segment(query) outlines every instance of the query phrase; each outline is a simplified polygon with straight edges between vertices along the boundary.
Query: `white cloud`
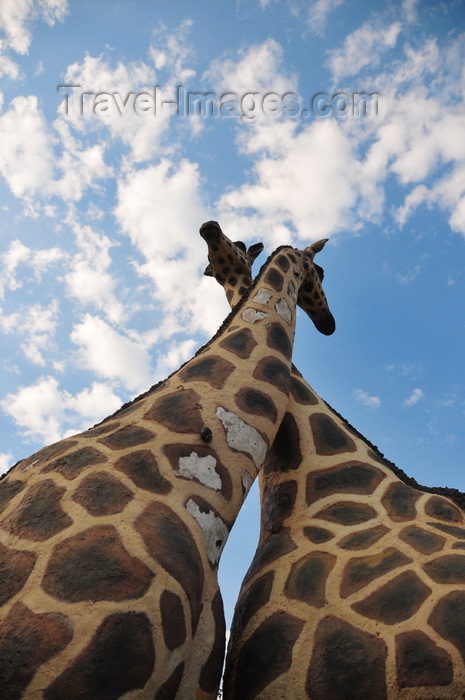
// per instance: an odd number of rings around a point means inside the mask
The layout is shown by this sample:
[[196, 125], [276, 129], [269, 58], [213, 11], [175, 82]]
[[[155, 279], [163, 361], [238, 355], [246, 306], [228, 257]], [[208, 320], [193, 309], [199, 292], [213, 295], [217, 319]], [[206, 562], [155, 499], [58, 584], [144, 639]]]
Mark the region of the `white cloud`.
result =
[[[147, 161], [163, 152], [168, 154], [175, 149], [173, 140], [162, 145], [161, 141], [176, 114], [175, 105], [167, 106], [168, 102], [176, 99], [177, 86], [184, 84], [195, 72], [185, 67], [184, 62], [190, 55], [188, 48], [182, 45], [182, 39], [186, 34], [185, 27], [181, 26], [179, 36], [171, 35], [160, 37], [158, 46], [150, 48], [149, 53], [154, 65], [141, 61], [125, 64], [120, 61], [114, 66], [102, 56], [96, 57], [87, 55], [81, 63], [76, 62], [69, 66], [65, 74], [64, 83], [77, 86], [66, 98], [67, 90], [62, 89], [63, 101], [60, 110], [63, 119], [79, 131], [91, 131], [96, 128], [107, 129], [113, 138], [119, 139], [129, 148], [131, 159], [137, 162]], [[161, 84], [156, 70], [163, 68], [168, 74]]]
[[351, 211], [359, 195], [361, 172], [349, 139], [334, 120], [316, 122], [296, 133], [289, 123], [262, 126], [258, 142], [251, 136], [245, 147], [250, 146], [258, 156], [254, 166], [254, 181], [224, 195], [218, 204], [222, 217], [232, 213], [250, 216], [250, 211], [258, 214], [252, 224], [258, 237], [270, 241], [275, 245], [283, 243], [283, 228], [291, 227], [299, 240], [311, 241], [347, 228], [351, 218]]
[[335, 9], [344, 3], [344, 0], [317, 0], [311, 2], [308, 8], [308, 12], [307, 21], [311, 29], [317, 34], [321, 36], [322, 35], [329, 16]]
[[35, 281], [40, 282], [43, 273], [48, 271], [49, 267], [57, 263], [66, 257], [65, 252], [56, 247], [45, 249], [33, 250], [26, 246], [19, 240], [15, 240], [10, 243], [8, 248], [4, 253], [0, 255], [0, 299], [4, 299], [5, 290], [13, 291], [22, 288], [24, 275], [18, 272], [18, 267], [22, 265], [27, 265], [32, 269]]
[[81, 143], [72, 136], [68, 125], [61, 119], [56, 119], [54, 126], [60, 137], [63, 147], [62, 155], [57, 158], [56, 167], [62, 174], [61, 178], [56, 180], [53, 184], [53, 192], [67, 201], [75, 201], [81, 199], [84, 190], [93, 185], [96, 180], [105, 178], [112, 174], [112, 170], [104, 161], [105, 144], [101, 143], [94, 144], [88, 148], [83, 148]]
[[98, 317], [86, 314], [82, 322], [75, 325], [71, 334], [71, 339], [79, 348], [78, 354], [80, 362], [83, 367], [95, 372], [98, 376], [118, 382], [131, 391], [136, 392], [141, 391], [151, 385], [152, 373], [150, 364], [150, 356], [144, 347], [117, 331]]
[[296, 77], [288, 78], [280, 71], [283, 59], [283, 52], [281, 46], [273, 39], [269, 39], [264, 42], [240, 51], [238, 60], [228, 59], [221, 59], [213, 62], [208, 72], [204, 74], [203, 78], [212, 82], [218, 93], [222, 91], [233, 93], [240, 96], [250, 92], [264, 94], [268, 89], [278, 94], [283, 94], [287, 92], [296, 90]]
[[57, 20], [62, 22], [68, 10], [67, 0], [3, 0], [0, 4], [0, 30], [6, 35], [6, 44], [19, 54], [27, 54], [31, 40], [30, 22], [38, 18], [45, 20], [51, 27]]
[[17, 331], [26, 336], [26, 340], [20, 346], [26, 357], [34, 364], [44, 367], [46, 363], [44, 358], [42, 352], [50, 349], [51, 343], [56, 329], [58, 318], [58, 302], [54, 299], [47, 307], [39, 303], [33, 304], [17, 316]]
[[166, 354], [158, 358], [157, 359], [157, 369], [155, 379], [154, 381], [158, 381], [166, 377], [188, 360], [193, 354], [196, 344], [195, 340], [189, 339], [177, 344], [173, 344]]
[[343, 47], [329, 52], [328, 64], [336, 82], [342, 77], [356, 75], [363, 67], [379, 65], [383, 53], [395, 46], [401, 29], [401, 22], [394, 22], [388, 27], [370, 21], [364, 24], [345, 38]]
[[375, 396], [369, 396], [365, 391], [361, 389], [354, 390], [354, 395], [355, 399], [364, 405], [373, 408], [379, 408], [381, 404], [380, 398]]
[[[6, 395], [0, 402], [0, 408], [13, 419], [16, 424], [21, 428], [24, 436], [44, 444], [50, 444], [59, 440], [66, 436], [88, 428], [95, 422], [114, 412], [122, 403], [120, 399], [113, 391], [110, 385], [98, 383], [93, 383], [90, 389], [86, 389], [74, 396], [65, 390], [60, 390], [58, 383], [53, 377], [40, 377], [33, 385], [18, 388], [17, 392]], [[66, 424], [72, 424], [73, 428], [65, 428]]]
[[[4, 76], [12, 80], [16, 80], [19, 76], [19, 68], [17, 64], [9, 57], [5, 55], [0, 54], [0, 77]], [[1, 41], [0, 43], [0, 51], [1, 49]]]
[[2, 474], [6, 472], [13, 464], [13, 455], [9, 453], [0, 453], [0, 474]]
[[418, 388], [415, 388], [412, 392], [410, 396], [404, 400], [403, 404], [408, 407], [414, 406], [421, 398], [423, 398], [424, 394], [422, 390]]
[[12, 192], [19, 197], [46, 189], [53, 176], [53, 138], [49, 130], [45, 119], [38, 107], [38, 102], [35, 96], [24, 97], [20, 96], [13, 99], [9, 110], [5, 111], [0, 117], [0, 139], [2, 146], [0, 153], [0, 172], [5, 178]]
[[0, 256], [0, 261], [2, 264], [2, 273], [0, 276], [0, 298], [4, 299], [4, 289], [14, 290], [21, 287], [21, 282], [16, 276], [16, 270], [19, 264], [28, 260], [31, 254], [31, 250], [19, 240], [15, 240], [10, 243], [8, 250]]
[[65, 276], [68, 293], [84, 305], [90, 305], [103, 311], [111, 322], [121, 323], [125, 316], [125, 310], [123, 304], [116, 298], [115, 291], [116, 281], [109, 271], [112, 261], [110, 255], [110, 249], [117, 244], [106, 236], [93, 231], [90, 226], [82, 226], [69, 215], [68, 222], [74, 233], [77, 247], [79, 252], [72, 256], [69, 261], [68, 271]]
[[58, 138], [48, 124], [38, 105], [37, 96], [19, 96], [13, 99], [8, 109], [0, 115], [0, 139], [2, 143], [0, 154], [0, 173], [6, 180], [13, 194], [18, 197], [40, 194], [61, 196], [64, 200], [76, 200], [81, 198], [84, 190], [93, 184], [97, 179], [106, 177], [111, 172], [104, 162], [104, 148], [102, 144], [95, 144], [86, 149], [70, 134], [68, 126], [59, 118], [53, 125]]
[[196, 165], [186, 160], [177, 165], [164, 158], [160, 163], [142, 170], [131, 171], [119, 184], [117, 205], [115, 215], [124, 233], [130, 237], [132, 243], [142, 254], [144, 262], [136, 266], [137, 273], [152, 280], [155, 286], [153, 297], [161, 308], [166, 317], [155, 331], [150, 331], [148, 335], [151, 344], [162, 338], [167, 338], [178, 332], [194, 333], [200, 330], [209, 334], [216, 329], [227, 311], [222, 290], [209, 279], [199, 278], [207, 262], [207, 249], [198, 232], [200, 225], [209, 218], [202, 200], [200, 176]]

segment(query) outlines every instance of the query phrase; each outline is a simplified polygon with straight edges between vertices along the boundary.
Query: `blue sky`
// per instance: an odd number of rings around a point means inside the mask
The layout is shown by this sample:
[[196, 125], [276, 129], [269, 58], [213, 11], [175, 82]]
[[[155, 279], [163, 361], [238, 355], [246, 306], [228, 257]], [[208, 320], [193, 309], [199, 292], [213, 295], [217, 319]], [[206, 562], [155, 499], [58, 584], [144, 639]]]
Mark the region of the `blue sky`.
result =
[[[424, 485], [445, 485], [465, 490], [464, 302], [465, 298], [465, 10], [462, 2], [366, 2], [354, 0], [201, 2], [53, 0], [0, 0], [0, 472], [45, 445], [91, 426], [174, 370], [214, 333], [228, 311], [221, 289], [203, 275], [207, 248], [196, 232], [203, 221], [216, 218], [232, 240], [263, 241], [266, 249], [256, 266], [278, 245], [290, 243], [300, 248], [324, 236], [330, 239], [318, 262], [325, 268], [325, 289], [338, 326], [333, 337], [319, 336], [303, 315], [299, 316], [294, 359], [314, 389], [405, 471]], [[220, 577], [229, 621], [240, 581], [254, 552], [257, 538], [258, 502], [255, 488], [245, 505], [224, 554]], [[212, 113], [197, 114], [175, 103], [177, 94], [210, 93]], [[368, 96], [368, 114], [360, 108], [360, 95]]]

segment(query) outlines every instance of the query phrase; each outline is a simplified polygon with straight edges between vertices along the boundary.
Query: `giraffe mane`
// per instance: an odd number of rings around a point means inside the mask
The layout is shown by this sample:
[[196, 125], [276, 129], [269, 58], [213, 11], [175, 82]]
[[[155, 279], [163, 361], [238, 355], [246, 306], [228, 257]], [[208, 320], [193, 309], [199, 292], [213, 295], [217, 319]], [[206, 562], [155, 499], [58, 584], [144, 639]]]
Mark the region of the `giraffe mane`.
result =
[[336, 410], [331, 406], [328, 402], [324, 401], [331, 411], [339, 417], [339, 418], [354, 435], [365, 442], [371, 449], [373, 453], [372, 457], [376, 459], [389, 469], [401, 480], [407, 485], [413, 488], [432, 494], [444, 496], [452, 500], [461, 509], [465, 511], [465, 493], [455, 488], [447, 487], [425, 486], [420, 484], [412, 477], [407, 474], [399, 467], [394, 463], [385, 457], [378, 447], [374, 444], [355, 428]]

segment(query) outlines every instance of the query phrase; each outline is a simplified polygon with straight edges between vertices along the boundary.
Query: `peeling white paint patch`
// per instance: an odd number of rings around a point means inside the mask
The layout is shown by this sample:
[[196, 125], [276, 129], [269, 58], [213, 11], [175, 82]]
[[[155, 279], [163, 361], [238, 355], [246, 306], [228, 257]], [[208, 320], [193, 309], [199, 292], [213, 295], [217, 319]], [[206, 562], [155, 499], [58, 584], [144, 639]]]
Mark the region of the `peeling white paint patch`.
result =
[[275, 304], [275, 308], [278, 314], [290, 325], [292, 321], [292, 313], [285, 299], [282, 296]]
[[23, 467], [21, 471], [25, 472], [30, 470], [31, 469], [41, 461], [39, 460], [34, 460], [32, 463], [24, 467]]
[[217, 564], [229, 535], [229, 530], [227, 526], [219, 516], [212, 510], [201, 509], [191, 498], [186, 502], [186, 509], [194, 518], [198, 523], [202, 530], [204, 536], [207, 554], [209, 561], [213, 564]]
[[273, 293], [270, 289], [264, 288], [260, 288], [255, 295], [252, 300], [254, 302], [258, 304], [266, 305], [270, 299], [273, 295]]
[[260, 469], [264, 461], [266, 454], [266, 443], [256, 429], [242, 421], [238, 416], [222, 407], [218, 407], [216, 414], [220, 419], [226, 431], [226, 437], [228, 445], [232, 448], [250, 455], [257, 469]]
[[249, 472], [245, 470], [242, 470], [241, 475], [241, 481], [244, 488], [245, 494], [247, 495], [253, 483], [253, 479]]
[[295, 304], [297, 303], [297, 293], [296, 288], [294, 284], [291, 279], [288, 285], [288, 294], [291, 301]]
[[270, 314], [251, 308], [248, 308], [243, 311], [241, 315], [244, 321], [252, 324], [256, 322], [264, 319], [270, 316]]
[[179, 466], [178, 475], [191, 479], [195, 478], [204, 485], [215, 490], [220, 490], [222, 485], [220, 477], [215, 468], [217, 463], [215, 459], [212, 455], [200, 456], [194, 451], [187, 457], [181, 457], [179, 460]]

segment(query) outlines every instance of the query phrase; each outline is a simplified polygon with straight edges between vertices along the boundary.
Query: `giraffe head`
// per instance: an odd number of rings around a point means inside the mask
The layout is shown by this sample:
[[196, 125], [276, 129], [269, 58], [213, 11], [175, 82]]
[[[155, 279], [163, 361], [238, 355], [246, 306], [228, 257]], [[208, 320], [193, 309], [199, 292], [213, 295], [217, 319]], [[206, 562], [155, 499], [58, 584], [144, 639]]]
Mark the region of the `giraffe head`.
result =
[[[237, 303], [252, 284], [252, 264], [264, 247], [262, 243], [257, 243], [247, 248], [242, 241], [232, 242], [222, 231], [218, 223], [214, 221], [210, 221], [203, 224], [200, 228], [200, 234], [207, 244], [209, 264], [206, 268], [204, 274], [208, 276], [213, 276], [225, 289], [228, 300], [232, 306]], [[334, 318], [330, 311], [322, 286], [322, 282], [324, 275], [323, 269], [318, 265], [314, 263], [314, 256], [321, 251], [328, 239], [323, 239], [309, 246], [302, 252], [303, 258], [303, 279], [299, 289], [297, 303], [307, 314], [312, 320], [317, 330], [326, 335], [332, 334], [336, 328]]]
[[207, 244], [209, 263], [205, 269], [204, 274], [215, 278], [219, 284], [225, 288], [228, 301], [232, 306], [240, 300], [252, 283], [252, 265], [257, 256], [261, 253], [264, 247], [262, 243], [256, 243], [247, 248], [242, 241], [232, 242], [222, 231], [218, 223], [214, 221], [210, 221], [203, 224], [200, 228], [200, 234]]
[[315, 255], [322, 250], [328, 239], [322, 239], [307, 247], [303, 252], [304, 260], [304, 279], [299, 288], [297, 303], [307, 314], [310, 317], [318, 331], [326, 335], [331, 335], [335, 330], [335, 320], [329, 308], [325, 294], [323, 290], [322, 283], [324, 276], [324, 272], [322, 268], [314, 262]]

